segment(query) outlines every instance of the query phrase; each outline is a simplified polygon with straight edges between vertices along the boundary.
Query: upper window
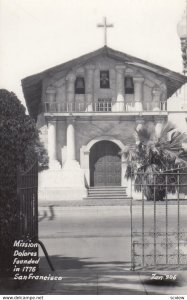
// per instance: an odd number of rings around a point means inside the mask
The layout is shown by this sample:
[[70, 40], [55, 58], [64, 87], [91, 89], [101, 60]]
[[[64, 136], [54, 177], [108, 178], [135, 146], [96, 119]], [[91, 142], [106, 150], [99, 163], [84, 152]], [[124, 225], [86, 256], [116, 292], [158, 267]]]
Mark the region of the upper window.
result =
[[134, 94], [134, 87], [133, 78], [131, 77], [125, 77], [125, 83], [124, 81], [125, 87], [125, 94]]
[[100, 88], [110, 88], [109, 72], [108, 70], [107, 70], [105, 71], [100, 71]]
[[84, 78], [82, 77], [77, 77], [75, 83], [75, 94], [85, 94], [85, 85]]
[[97, 111], [112, 111], [112, 99], [110, 98], [99, 98], [98, 100], [97, 107]]

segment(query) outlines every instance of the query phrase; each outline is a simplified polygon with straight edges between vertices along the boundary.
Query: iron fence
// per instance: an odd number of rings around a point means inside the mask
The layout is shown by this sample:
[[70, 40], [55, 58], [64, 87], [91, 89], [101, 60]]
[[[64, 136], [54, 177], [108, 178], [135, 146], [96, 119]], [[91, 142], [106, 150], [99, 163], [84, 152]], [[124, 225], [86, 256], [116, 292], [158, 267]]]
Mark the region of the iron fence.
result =
[[[16, 235], [17, 239], [34, 244], [25, 250], [29, 252], [33, 250], [37, 253], [36, 261], [38, 258], [38, 246], [40, 245], [43, 251], [47, 261], [51, 270], [54, 271], [54, 268], [51, 262], [47, 251], [42, 241], [38, 240], [38, 161], [36, 160], [32, 167], [26, 172], [19, 172], [17, 176], [17, 188], [18, 204], [17, 206], [18, 226], [16, 230]], [[29, 264], [29, 266], [36, 267], [35, 271], [39, 270], [39, 263], [36, 264]], [[29, 255], [26, 259], [30, 259]], [[22, 276], [24, 272], [22, 268]], [[16, 248], [19, 250], [19, 246]]]
[[17, 232], [17, 238], [24, 240], [30, 240], [33, 242], [38, 242], [38, 164], [37, 160], [27, 172], [18, 172], [17, 181], [17, 191], [18, 201], [17, 210], [17, 214], [19, 221]]
[[[147, 180], [145, 173], [139, 173], [140, 179], [137, 186], [136, 182], [132, 182], [131, 189], [132, 193], [131, 208], [131, 254], [132, 270], [150, 268], [159, 269], [171, 267], [176, 268], [187, 267], [187, 217], [187, 168], [178, 168], [174, 170], [169, 170], [159, 173], [151, 173], [150, 180]], [[133, 191], [139, 190], [138, 195]]]

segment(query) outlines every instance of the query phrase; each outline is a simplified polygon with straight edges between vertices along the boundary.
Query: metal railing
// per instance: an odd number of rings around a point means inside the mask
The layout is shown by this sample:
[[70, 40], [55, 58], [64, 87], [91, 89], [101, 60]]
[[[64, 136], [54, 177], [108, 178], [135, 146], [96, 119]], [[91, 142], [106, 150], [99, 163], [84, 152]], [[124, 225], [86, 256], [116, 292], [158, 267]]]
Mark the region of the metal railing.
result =
[[137, 186], [136, 181], [132, 185], [131, 190], [137, 189], [141, 196], [138, 201], [135, 195], [131, 202], [131, 254], [132, 270], [139, 268], [141, 269], [150, 268], [158, 269], [172, 267], [176, 268], [187, 267], [187, 236], [186, 223], [185, 196], [187, 193], [187, 168], [178, 168], [174, 170], [168, 170], [159, 174], [157, 173], [152, 173], [149, 177], [149, 181], [146, 180], [144, 173], [139, 174], [139, 181]]
[[[87, 104], [83, 102], [75, 103], [64, 103], [54, 102], [52, 103], [48, 102], [44, 102], [43, 105], [43, 111], [46, 113], [64, 113], [75, 112], [79, 113], [83, 112], [87, 113], [88, 112], [104, 112], [108, 113], [109, 112], [136, 112], [135, 107], [133, 102], [124, 103], [123, 101], [118, 102], [114, 103], [109, 101], [105, 101], [101, 102], [98, 101], [91, 104]], [[160, 102], [160, 111], [167, 111], [167, 102]], [[151, 105], [151, 103], [147, 103], [144, 108], [144, 111], [153, 111]]]
[[19, 226], [17, 236], [21, 239], [25, 240], [29, 238], [32, 242], [36, 242], [38, 239], [38, 161], [36, 160], [32, 167], [27, 172], [23, 173], [20, 171], [17, 176], [17, 188], [18, 204], [17, 209], [18, 209], [17, 213], [19, 216]]

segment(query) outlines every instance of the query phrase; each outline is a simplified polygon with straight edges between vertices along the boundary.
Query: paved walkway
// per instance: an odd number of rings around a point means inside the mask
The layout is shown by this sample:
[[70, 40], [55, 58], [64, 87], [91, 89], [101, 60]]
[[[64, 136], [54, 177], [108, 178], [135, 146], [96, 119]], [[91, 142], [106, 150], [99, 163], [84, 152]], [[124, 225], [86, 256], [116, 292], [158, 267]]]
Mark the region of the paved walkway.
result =
[[[61, 281], [30, 281], [19, 286], [15, 282], [11, 282], [11, 289], [10, 287], [10, 283], [6, 281], [2, 282], [3, 286], [0, 291], [0, 294], [31, 295], [85, 295], [83, 294], [92, 295], [160, 295], [187, 295], [187, 271], [153, 272], [141, 272], [129, 271], [129, 267], [125, 264], [111, 263], [88, 265], [77, 261], [77, 265], [75, 265], [75, 261], [67, 261], [62, 258], [56, 258], [57, 270], [53, 272], [46, 268], [44, 261], [41, 262], [40, 274], [46, 275], [46, 273], [57, 276], [61, 276], [63, 277]], [[164, 275], [164, 279], [162, 280], [151, 279], [153, 273], [156, 273], [160, 275]], [[167, 281], [165, 278], [165, 274], [169, 274], [178, 275], [176, 280], [171, 279]]]
[[[29, 295], [35, 294], [46, 295], [75, 295], [79, 294], [100, 295], [121, 295], [144, 295], [151, 294], [182, 295], [187, 294], [187, 270], [153, 271], [131, 271], [130, 258], [130, 210], [129, 206], [107, 207], [53, 207], [53, 215], [48, 207], [40, 207], [40, 213], [39, 226], [40, 238], [44, 243], [50, 255], [55, 271], [51, 271], [42, 252], [40, 250], [40, 269], [39, 274], [44, 276], [53, 275], [62, 277], [61, 281], [50, 281], [38, 280], [26, 282], [18, 286], [16, 281], [0, 280], [1, 283], [0, 294]], [[153, 273], [164, 276], [162, 280], [155, 279], [151, 279]], [[176, 275], [176, 280], [171, 278], [166, 279], [166, 274], [172, 275]], [[175, 208], [173, 205], [171, 210], [173, 219], [175, 216]], [[142, 216], [138, 214], [138, 207], [136, 208], [137, 220]], [[148, 215], [152, 207], [148, 207]], [[150, 214], [150, 222], [152, 217]]]

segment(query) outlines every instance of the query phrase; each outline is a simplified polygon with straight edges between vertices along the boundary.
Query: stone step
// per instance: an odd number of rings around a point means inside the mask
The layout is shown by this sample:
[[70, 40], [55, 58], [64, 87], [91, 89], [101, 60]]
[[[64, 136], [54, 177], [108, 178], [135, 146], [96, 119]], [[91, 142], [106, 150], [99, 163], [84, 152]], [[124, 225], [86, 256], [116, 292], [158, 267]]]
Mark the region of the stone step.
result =
[[89, 192], [92, 193], [96, 193], [100, 192], [101, 193], [105, 192], [110, 193], [115, 192], [113, 193], [117, 192], [115, 193], [121, 192], [122, 193], [126, 193], [126, 189], [122, 190], [118, 189], [114, 190], [115, 189], [104, 189], [98, 190], [100, 189], [92, 190], [89, 189]]
[[126, 195], [122, 195], [124, 194], [118, 195], [114, 195], [106, 194], [102, 195], [104, 194], [99, 194], [95, 195], [89, 195], [86, 197], [90, 199], [103, 198], [101, 199], [107, 198], [111, 198], [124, 199], [128, 196]]
[[116, 202], [126, 203], [129, 200], [131, 200], [131, 198], [126, 196], [127, 197], [109, 197], [111, 198], [105, 197], [86, 197], [82, 199], [91, 202], [89, 203], [93, 202], [97, 202], [96, 201], [100, 203], [103, 202], [107, 202], [107, 201], [111, 203], [112, 201], [115, 205]]
[[126, 193], [126, 187], [114, 186], [98, 186], [96, 187], [90, 187], [88, 190], [88, 196], [84, 198], [84, 200], [93, 201], [113, 201], [115, 205], [115, 201], [123, 201], [127, 199], [129, 199]]
[[111, 194], [113, 195], [109, 194], [90, 194], [92, 195], [88, 194], [87, 197], [90, 198], [123, 198], [123, 199], [127, 197], [127, 194], [117, 194], [119, 195], [115, 194]]
[[97, 186], [95, 187], [89, 187], [89, 190], [119, 190], [117, 189], [122, 190], [126, 190], [126, 187], [116, 186]]
[[114, 190], [109, 191], [107, 190], [100, 190], [92, 191], [94, 190], [90, 190], [89, 189], [88, 194], [92, 195], [90, 194], [126, 194], [126, 190], [123, 191], [119, 190], [114, 191]]
[[91, 193], [106, 193], [104, 192], [109, 193], [114, 193], [112, 192], [116, 193], [120, 193], [118, 192], [122, 193], [126, 193], [126, 190], [106, 190], [108, 189], [104, 190], [105, 189], [101, 190], [87, 190]]

